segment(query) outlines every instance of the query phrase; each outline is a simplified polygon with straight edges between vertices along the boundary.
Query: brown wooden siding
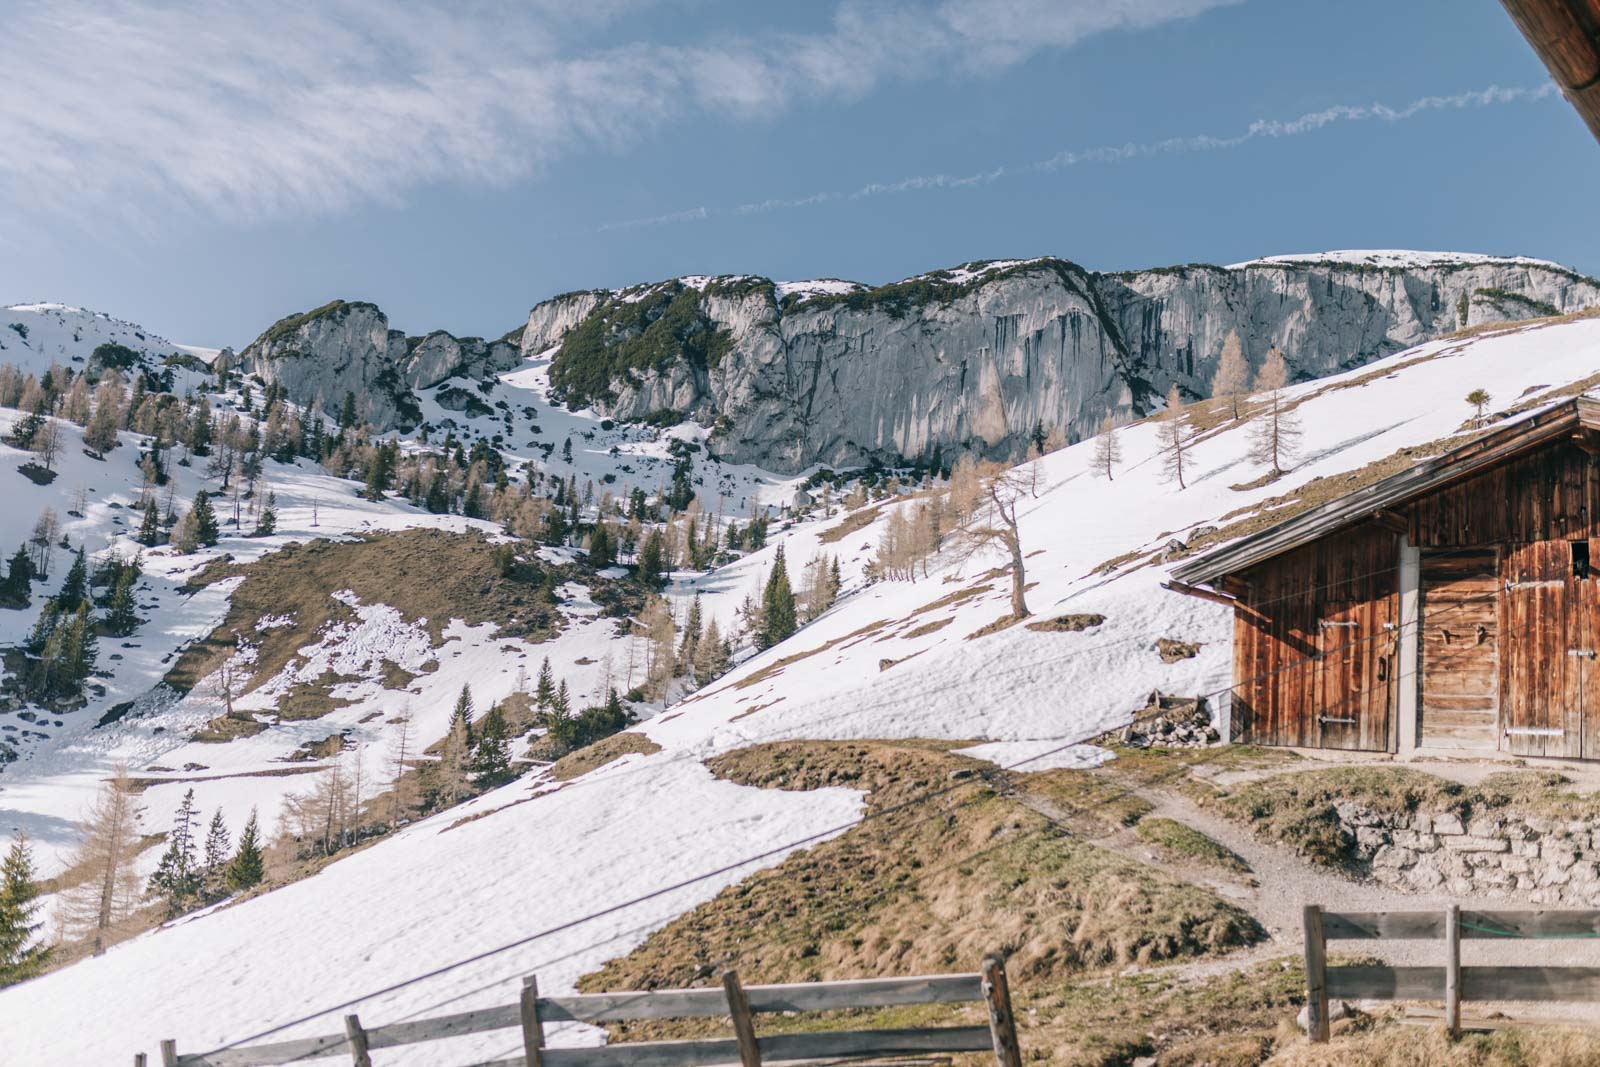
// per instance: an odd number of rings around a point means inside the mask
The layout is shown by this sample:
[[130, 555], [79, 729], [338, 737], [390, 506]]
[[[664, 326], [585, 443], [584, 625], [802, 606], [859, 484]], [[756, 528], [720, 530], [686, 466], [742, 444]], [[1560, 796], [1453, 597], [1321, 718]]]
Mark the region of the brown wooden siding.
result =
[[1380, 751], [1390, 749], [1393, 729], [1394, 637], [1392, 630], [1397, 608], [1397, 535], [1370, 525], [1341, 531], [1258, 566], [1244, 576], [1250, 585], [1245, 608], [1236, 614], [1235, 653], [1234, 736], [1251, 743]]
[[[1418, 687], [1420, 739], [1424, 746], [1500, 749], [1524, 755], [1600, 758], [1600, 512], [1596, 459], [1570, 441], [1561, 440], [1396, 507], [1422, 557], [1419, 678], [1395, 678], [1399, 535], [1375, 521], [1346, 526], [1239, 573], [1246, 586], [1236, 616], [1234, 662], [1234, 736], [1245, 742], [1291, 746], [1392, 750], [1397, 740], [1395, 709], [1398, 686]], [[1586, 551], [1596, 570], [1585, 577], [1573, 562]]]

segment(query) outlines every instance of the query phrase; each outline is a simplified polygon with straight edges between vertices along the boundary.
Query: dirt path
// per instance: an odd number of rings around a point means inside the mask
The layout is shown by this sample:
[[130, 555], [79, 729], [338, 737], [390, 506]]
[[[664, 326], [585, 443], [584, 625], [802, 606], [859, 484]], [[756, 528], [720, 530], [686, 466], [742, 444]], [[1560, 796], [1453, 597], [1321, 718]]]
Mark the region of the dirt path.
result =
[[[1137, 788], [1132, 791], [1154, 807], [1145, 817], [1164, 817], [1185, 824], [1238, 854], [1250, 866], [1251, 874], [1232, 874], [1199, 864], [1173, 862], [1127, 829], [1096, 839], [1092, 843], [1212, 891], [1251, 914], [1269, 935], [1260, 944], [1222, 958], [1162, 968], [1163, 973], [1195, 978], [1234, 971], [1263, 960], [1302, 953], [1302, 913], [1305, 903], [1319, 903], [1330, 910], [1359, 911], [1443, 909], [1452, 902], [1467, 907], [1516, 908], [1515, 901], [1490, 902], [1477, 897], [1407, 893], [1312, 866], [1284, 847], [1256, 839], [1248, 829], [1200, 807], [1187, 797], [1154, 789]], [[1600, 940], [1530, 941], [1467, 940], [1462, 945], [1462, 965], [1535, 964], [1550, 966], [1600, 966]], [[1436, 941], [1369, 941], [1334, 943], [1330, 954], [1372, 957], [1394, 966], [1441, 966], [1444, 946]], [[1481, 1018], [1498, 1012], [1519, 1019], [1558, 1020], [1600, 1024], [1600, 1004], [1472, 1004], [1469, 1016]], [[1055, 822], [1068, 822], [1048, 798], [1023, 793], [1022, 803]]]

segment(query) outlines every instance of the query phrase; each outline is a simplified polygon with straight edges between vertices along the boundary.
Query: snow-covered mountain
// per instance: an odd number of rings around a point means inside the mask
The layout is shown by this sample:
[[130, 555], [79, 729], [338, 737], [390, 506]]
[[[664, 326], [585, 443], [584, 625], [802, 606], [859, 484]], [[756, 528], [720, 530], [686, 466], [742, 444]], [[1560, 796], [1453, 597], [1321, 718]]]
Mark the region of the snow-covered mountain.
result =
[[142, 366], [158, 367], [171, 362], [182, 363], [186, 357], [208, 363], [218, 355], [217, 350], [173, 343], [132, 323], [98, 312], [58, 303], [29, 303], [0, 307], [0, 363], [9, 363], [40, 375], [54, 362], [80, 370], [102, 345], [119, 346], [136, 354]]
[[[761, 791], [714, 777], [704, 760], [759, 741], [787, 738], [940, 738], [981, 742], [967, 752], [1007, 765], [1058, 748], [1048, 764], [1092, 763], [1104, 754], [1079, 742], [1126, 721], [1151, 691], [1213, 694], [1228, 684], [1228, 609], [1162, 591], [1167, 562], [1230, 533], [1230, 525], [1408, 449], [1424, 454], [1465, 433], [1469, 406], [1440, 400], [1484, 388], [1501, 414], [1538, 405], [1594, 385], [1600, 318], [1576, 317], [1445, 338], [1288, 390], [1306, 432], [1298, 466], [1267, 485], [1248, 457], [1249, 427], [1196, 404], [1188, 489], [1163, 480], [1157, 425], [1146, 421], [1119, 430], [1124, 459], [1110, 481], [1091, 474], [1092, 441], [1063, 448], [1021, 468], [1037, 482], [1019, 510], [1034, 621], [1098, 614], [1081, 629], [1006, 623], [1010, 594], [999, 556], [938, 553], [918, 581], [869, 581], [868, 567], [896, 511], [921, 502], [892, 496], [846, 512], [835, 499], [774, 527], [768, 546], [708, 572], [677, 573], [667, 592], [681, 612], [698, 593], [704, 613], [730, 625], [744, 597], [760, 588], [780, 548], [795, 571], [819, 553], [839, 557], [844, 597], [796, 635], [634, 726], [623, 756], [564, 782], [538, 772], [374, 842], [304, 880], [241, 903], [196, 913], [54, 973], [0, 992], [0, 1017], [29, 1021], [8, 1031], [7, 1054], [21, 1062], [98, 1063], [177, 1037], [181, 1050], [208, 1048], [758, 853], [770, 856], [360, 1005], [369, 1026], [449, 1004], [452, 1010], [508, 1002], [526, 973], [552, 993], [640, 943], [650, 931], [785, 854], [784, 845], [846, 825], [863, 810], [855, 790]], [[397, 712], [410, 709], [420, 745], [441, 735], [455, 690], [469, 681], [481, 708], [508, 693], [544, 655], [587, 699], [609, 669], [621, 673], [636, 639], [602, 612], [603, 573], [562, 585], [557, 634], [511, 633], [504, 621], [420, 620], [400, 609], [408, 590], [336, 593], [343, 612], [301, 650], [300, 672], [334, 671], [336, 707], [304, 720], [280, 715], [257, 735], [216, 744], [189, 736], [222, 710], [217, 690], [196, 684], [181, 700], [138, 703], [190, 644], [226, 620], [243, 588], [235, 576], [202, 585], [189, 581], [225, 553], [237, 564], [282, 557], [290, 542], [422, 526], [502, 536], [491, 524], [356, 496], [357, 485], [302, 462], [269, 464], [263, 478], [280, 499], [281, 523], [272, 538], [227, 537], [210, 553], [147, 552], [146, 621], [88, 708], [40, 725], [23, 758], [0, 775], [0, 825], [27, 825], [53, 854], [72, 841], [74, 817], [113, 761], [128, 760], [141, 781], [141, 830], [159, 833], [186, 788], [236, 826], [252, 805], [271, 821], [283, 796], [330, 766], [334, 757], [296, 752], [335, 733], [379, 775], [398, 741]], [[482, 412], [439, 402], [447, 383], [419, 391], [423, 420], [474, 441], [500, 436], [516, 461], [608, 485], [655, 489], [670, 471], [672, 441], [700, 442], [705, 431], [682, 425], [657, 434], [553, 403], [548, 354], [490, 376]], [[66, 511], [72, 487], [88, 487], [94, 503], [63, 526], [70, 542], [125, 548], [138, 486], [133, 434], [104, 460], [83, 455], [69, 428], [60, 477], [44, 487], [15, 476], [0, 548], [19, 542], [45, 502]], [[700, 457], [701, 495], [787, 502], [797, 484], [751, 468], [720, 466]], [[383, 1053], [392, 1065], [508, 1055], [504, 1034]], [[1195, 656], [1167, 662], [1154, 646], [1164, 636], [1199, 646]], [[264, 646], [280, 617], [257, 607], [248, 628]], [[0, 611], [1, 644], [19, 638], [24, 613]], [[180, 499], [206, 483], [199, 466], [177, 471]], [[576, 441], [570, 463], [525, 442]], [[296, 1028], [298, 1034], [338, 1030], [334, 1014]], [[539, 549], [541, 565], [558, 567], [575, 552]], [[565, 1028], [554, 1041], [594, 1041], [596, 1032]], [[25, 458], [0, 445], [0, 476]], [[83, 1004], [99, 1006], [96, 1027], [77, 1026]], [[406, 574], [418, 585], [443, 579], [422, 565]]]

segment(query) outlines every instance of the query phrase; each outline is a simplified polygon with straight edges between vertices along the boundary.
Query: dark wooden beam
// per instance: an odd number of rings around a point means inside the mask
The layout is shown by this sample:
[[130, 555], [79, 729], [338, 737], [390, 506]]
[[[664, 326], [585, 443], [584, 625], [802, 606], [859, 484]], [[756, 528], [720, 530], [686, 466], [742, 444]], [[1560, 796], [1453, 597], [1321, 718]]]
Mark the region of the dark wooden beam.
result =
[[1251, 584], [1243, 578], [1229, 574], [1221, 577], [1214, 583], [1216, 587], [1229, 596], [1242, 600], [1247, 598], [1251, 588]]
[[1600, 141], [1600, 0], [1500, 0], [1508, 13], [1595, 137]]
[[1591, 457], [1600, 456], [1600, 439], [1597, 439], [1593, 432], [1586, 429], [1575, 432], [1572, 439], [1573, 444]]
[[1162, 584], [1162, 588], [1178, 593], [1226, 605], [1241, 610], [1250, 610], [1246, 605], [1236, 598], [1220, 592], [1186, 584], [1175, 580], [1170, 580]]
[[1406, 516], [1389, 509], [1378, 509], [1371, 514], [1370, 518], [1375, 523], [1398, 534], [1408, 534], [1412, 526]]

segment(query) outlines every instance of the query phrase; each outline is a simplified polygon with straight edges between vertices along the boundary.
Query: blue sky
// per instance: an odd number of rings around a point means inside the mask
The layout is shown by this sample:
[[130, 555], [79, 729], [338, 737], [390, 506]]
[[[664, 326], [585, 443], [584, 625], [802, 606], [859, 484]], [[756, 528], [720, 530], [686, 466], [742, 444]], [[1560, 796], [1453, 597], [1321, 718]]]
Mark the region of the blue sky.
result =
[[804, 4], [714, 0], [332, 1], [263, 5], [231, 0], [18, 0], [0, 47], [0, 303], [53, 299], [108, 311], [186, 343], [241, 346], [277, 317], [339, 297], [377, 301], [398, 328], [496, 335], [517, 325], [531, 305], [558, 292], [694, 273], [759, 273], [781, 278], [840, 276], [876, 283], [971, 259], [1056, 254], [1100, 270], [1338, 248], [1397, 247], [1513, 253], [1556, 259], [1600, 275], [1600, 202], [1590, 194], [1599, 150], [1498, 5], [1487, 0], [1276, 0], [812, 0]]

